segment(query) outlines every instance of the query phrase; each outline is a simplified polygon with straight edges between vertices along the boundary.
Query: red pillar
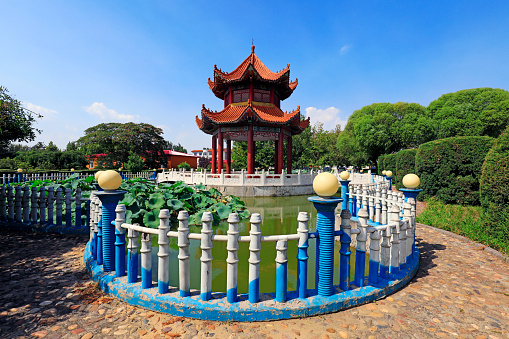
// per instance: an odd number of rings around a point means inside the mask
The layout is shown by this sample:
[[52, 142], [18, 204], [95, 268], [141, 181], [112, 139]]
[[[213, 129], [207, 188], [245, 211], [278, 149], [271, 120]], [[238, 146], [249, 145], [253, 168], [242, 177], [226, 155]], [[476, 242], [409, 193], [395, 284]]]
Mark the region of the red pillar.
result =
[[250, 174], [254, 174], [254, 158], [255, 148], [253, 130], [253, 126], [249, 124], [248, 135], [248, 142], [247, 140], [248, 145], [247, 166], [247, 173]]
[[226, 170], [227, 174], [230, 174], [231, 172], [231, 141], [229, 138], [226, 142], [227, 146], [226, 153], [226, 162], [227, 160], [226, 166]]
[[216, 138], [218, 137], [214, 136], [212, 138], [212, 167], [211, 169], [212, 173], [216, 173]]
[[220, 128], [219, 127], [218, 134], [218, 173], [222, 173], [223, 167], [223, 138], [222, 133]]
[[279, 170], [279, 164], [278, 160], [279, 154], [278, 149], [279, 151], [279, 145], [278, 140], [275, 140], [274, 155], [274, 172], [277, 174]]
[[292, 136], [290, 135], [287, 139], [287, 172], [288, 174], [292, 174]]
[[249, 98], [250, 101], [252, 102], [254, 98], [254, 86], [253, 82], [250, 82]]
[[278, 163], [279, 167], [278, 171], [279, 175], [284, 167], [283, 153], [284, 147], [284, 136], [282, 130], [280, 133], [279, 131], [278, 148]]

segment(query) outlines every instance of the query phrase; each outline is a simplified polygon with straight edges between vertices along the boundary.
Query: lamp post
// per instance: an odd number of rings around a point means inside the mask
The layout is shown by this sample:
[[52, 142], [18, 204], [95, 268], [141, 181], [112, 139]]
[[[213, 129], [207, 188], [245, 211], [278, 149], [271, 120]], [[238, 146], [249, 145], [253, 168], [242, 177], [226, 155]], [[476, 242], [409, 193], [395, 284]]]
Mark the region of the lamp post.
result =
[[416, 175], [411, 173], [404, 176], [402, 181], [403, 185], [407, 188], [399, 190], [403, 192], [405, 198], [404, 199], [405, 203], [406, 202], [411, 198], [413, 198], [416, 202], [416, 198], [419, 193], [422, 192], [422, 189], [417, 189], [417, 188], [420, 183], [420, 178]]
[[389, 181], [389, 190], [392, 190], [392, 181], [393, 175], [392, 171], [388, 170], [387, 172], [386, 170], [386, 176]]
[[383, 179], [385, 182], [386, 178], [386, 172], [388, 171], [384, 170], [382, 172]]
[[312, 202], [317, 211], [317, 230], [318, 236], [316, 248], [316, 280], [315, 284], [319, 296], [327, 297], [334, 294], [333, 285], [334, 250], [335, 217], [334, 212], [336, 207], [343, 199], [332, 196], [337, 192], [339, 185], [337, 178], [331, 173], [324, 172], [317, 175], [313, 182], [313, 189], [319, 195], [307, 199]]
[[340, 181], [341, 187], [341, 199], [343, 199], [341, 207], [342, 211], [348, 209], [348, 194], [349, 196], [348, 186], [350, 182], [350, 180], [348, 180], [350, 175], [348, 171], [343, 171], [340, 173], [340, 177], [342, 180]]
[[17, 181], [18, 183], [22, 182], [22, 172], [23, 172], [22, 168], [19, 168], [17, 171]]
[[116, 216], [115, 210], [118, 203], [123, 197], [126, 192], [117, 190], [121, 186], [122, 179], [119, 173], [112, 170], [100, 171], [103, 173], [96, 173], [98, 184], [103, 190], [94, 193], [102, 203], [102, 216], [101, 220], [102, 230], [102, 242], [103, 264], [103, 270], [106, 272], [115, 271], [115, 226], [112, 225], [112, 221], [114, 221]]

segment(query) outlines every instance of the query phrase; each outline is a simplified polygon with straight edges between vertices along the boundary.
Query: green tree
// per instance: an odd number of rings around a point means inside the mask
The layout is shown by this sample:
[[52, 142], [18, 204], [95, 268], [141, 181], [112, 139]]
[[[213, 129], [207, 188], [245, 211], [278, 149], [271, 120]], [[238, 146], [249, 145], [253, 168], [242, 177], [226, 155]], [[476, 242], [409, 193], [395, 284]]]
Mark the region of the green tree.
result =
[[509, 92], [501, 89], [485, 88], [475, 88], [442, 95], [441, 97], [429, 104], [427, 110], [434, 122], [437, 138], [439, 139], [456, 136], [483, 136], [498, 137], [505, 129], [509, 124]]
[[143, 159], [135, 153], [131, 152], [129, 155], [127, 162], [124, 164], [124, 168], [128, 171], [135, 172], [139, 172], [143, 170], [145, 166]]
[[21, 102], [8, 95], [8, 90], [4, 87], [0, 86], [0, 152], [4, 152], [12, 141], [24, 142], [28, 142], [35, 139], [36, 133], [40, 133], [40, 130], [34, 128], [35, 119], [42, 117], [37, 113], [33, 112], [23, 107]]
[[381, 154], [388, 154], [396, 152], [402, 149], [415, 147], [423, 143], [435, 139], [434, 124], [424, 107], [415, 103], [398, 102], [394, 104], [388, 103], [375, 103], [355, 111], [350, 117], [343, 133], [338, 136], [337, 145], [340, 158], [348, 160], [347, 165], [361, 166], [370, 164], [374, 165]]
[[183, 169], [187, 171], [190, 171], [191, 170], [191, 166], [186, 162], [181, 162], [183, 163], [178, 164], [177, 168], [179, 169]]
[[176, 144], [173, 143], [169, 141], [164, 141], [164, 150], [171, 150], [184, 153], [187, 153], [187, 149], [183, 147], [180, 143]]
[[163, 159], [165, 142], [162, 136], [162, 129], [156, 127], [149, 124], [143, 123], [138, 124], [130, 122], [128, 123], [105, 123], [94, 126], [85, 130], [85, 135], [76, 141], [76, 144], [83, 153], [88, 154], [93, 154], [104, 153], [108, 155], [106, 160], [116, 161], [117, 165], [127, 162], [130, 153], [134, 153], [144, 158], [146, 164], [149, 168], [156, 167]]

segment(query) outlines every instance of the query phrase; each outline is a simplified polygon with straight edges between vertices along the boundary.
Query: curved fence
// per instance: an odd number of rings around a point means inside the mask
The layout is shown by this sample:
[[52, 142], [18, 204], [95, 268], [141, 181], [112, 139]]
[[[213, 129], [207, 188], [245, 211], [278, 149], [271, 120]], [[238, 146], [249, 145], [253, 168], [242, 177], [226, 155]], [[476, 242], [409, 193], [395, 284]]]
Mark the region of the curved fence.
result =
[[[417, 272], [419, 253], [415, 246], [415, 200], [406, 200], [399, 193], [388, 191], [389, 182], [383, 181], [372, 184], [352, 185], [342, 181], [342, 195], [348, 197], [339, 216], [340, 222], [338, 229], [334, 229], [334, 214], [328, 215], [318, 210], [318, 223], [332, 223], [332, 231], [309, 232], [307, 212], [299, 213], [297, 234], [263, 236], [261, 232], [263, 222], [256, 212], [250, 218], [251, 229], [248, 236], [239, 236], [237, 215], [232, 213], [228, 219], [228, 231], [226, 235], [214, 235], [212, 229], [212, 217], [210, 213], [203, 213], [201, 233], [189, 233], [187, 212], [181, 211], [178, 216], [179, 224], [177, 231], [169, 230], [169, 210], [162, 210], [159, 215], [161, 221], [158, 229], [125, 223], [125, 206], [117, 205], [111, 221], [104, 218], [105, 209], [96, 195], [91, 198], [90, 240], [85, 255], [86, 264], [94, 279], [99, 281], [103, 289], [131, 304], [177, 315], [213, 320], [255, 321], [299, 317], [331, 312], [380, 298], [396, 290], [408, 282]], [[260, 242], [273, 242], [276, 250], [275, 262], [276, 290], [272, 293], [260, 293]], [[226, 242], [228, 254], [226, 261], [227, 270], [226, 293], [212, 291], [213, 267], [212, 249], [217, 242]], [[191, 239], [201, 240], [200, 290], [191, 290], [189, 243]], [[249, 279], [239, 283], [248, 284], [248, 293], [238, 294], [238, 251], [240, 242], [249, 242]], [[316, 237], [317, 244], [315, 289], [309, 289], [307, 285], [308, 267], [308, 241]], [[169, 271], [169, 238], [178, 238], [178, 271]], [[287, 291], [288, 260], [297, 260], [297, 290]], [[339, 285], [333, 285], [331, 273], [335, 254], [340, 256]], [[156, 262], [152, 262], [151, 237], [157, 237], [158, 249]], [[340, 253], [335, 253], [326, 240], [335, 238], [341, 242]], [[287, 246], [298, 246], [297, 258], [287, 258]], [[178, 275], [179, 286], [169, 286], [170, 274]], [[152, 282], [152, 269], [156, 264], [158, 268], [157, 282]], [[350, 259], [352, 244], [356, 251], [354, 263]]]

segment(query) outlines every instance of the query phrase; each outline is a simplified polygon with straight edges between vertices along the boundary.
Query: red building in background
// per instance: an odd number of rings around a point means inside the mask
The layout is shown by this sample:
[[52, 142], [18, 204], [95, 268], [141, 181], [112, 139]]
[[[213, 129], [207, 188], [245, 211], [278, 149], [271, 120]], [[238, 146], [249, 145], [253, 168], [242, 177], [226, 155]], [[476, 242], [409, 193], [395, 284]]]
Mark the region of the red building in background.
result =
[[212, 135], [212, 173], [221, 172], [223, 166], [215, 166], [223, 163], [223, 153], [224, 143], [226, 139], [226, 171], [230, 174], [231, 166], [231, 140], [247, 141], [248, 147], [247, 172], [253, 174], [254, 170], [255, 141], [268, 140], [275, 140], [275, 146], [274, 167], [277, 173], [281, 173], [284, 167], [283, 150], [285, 138], [287, 142], [287, 173], [291, 173], [292, 167], [292, 136], [300, 133], [309, 126], [309, 119], [301, 121], [300, 106], [292, 112], [283, 112], [280, 108], [280, 101], [287, 99], [298, 85], [298, 79], [290, 81], [289, 77], [290, 73], [289, 64], [282, 70], [275, 73], [269, 70], [254, 53], [255, 46], [251, 46], [251, 54], [233, 71], [229, 73], [223, 71], [214, 66], [214, 81], [208, 79], [208, 85], [216, 96], [224, 101], [224, 109], [218, 112], [209, 110], [203, 105], [200, 118], [196, 115], [196, 123], [203, 132]]

